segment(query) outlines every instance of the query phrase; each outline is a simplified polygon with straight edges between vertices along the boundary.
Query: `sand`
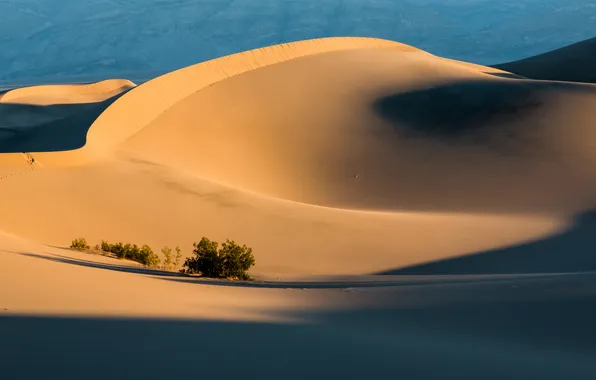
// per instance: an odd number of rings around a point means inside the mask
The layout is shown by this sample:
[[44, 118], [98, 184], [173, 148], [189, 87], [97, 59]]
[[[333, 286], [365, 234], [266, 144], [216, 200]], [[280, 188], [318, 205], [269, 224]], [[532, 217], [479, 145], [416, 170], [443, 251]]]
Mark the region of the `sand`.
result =
[[66, 85], [49, 85], [33, 86], [13, 89], [4, 93], [0, 97], [0, 103], [39, 105], [70, 104], [93, 103], [102, 101], [135, 87], [134, 83], [128, 80], [114, 79], [88, 84]]
[[[206, 375], [219, 373], [227, 349], [248, 377], [271, 378], [306, 378], [392, 376], [427, 379], [443, 372], [464, 378], [590, 378], [596, 371], [590, 360], [596, 350], [589, 315], [593, 314], [596, 263], [592, 250], [596, 223], [593, 212], [596, 202], [595, 85], [531, 80], [497, 69], [442, 58], [397, 42], [362, 38], [332, 38], [297, 42], [245, 52], [184, 68], [139, 85], [117, 80], [88, 85], [41, 86], [10, 90], [0, 100], [0, 198], [3, 202], [0, 232], [0, 340], [11, 378], [35, 378], [43, 368], [59, 378], [76, 378], [77, 371], [98, 368], [86, 377], [165, 378], [192, 374], [182, 363], [199, 360]], [[258, 281], [238, 284], [186, 278], [173, 273], [148, 270], [104, 256], [65, 249], [72, 239], [83, 236], [95, 245], [103, 239], [148, 244], [155, 248], [179, 245], [187, 256], [202, 235], [220, 241], [230, 238], [253, 247], [257, 263], [252, 273]], [[66, 354], [71, 358], [69, 372], [56, 365]], [[230, 368], [223, 378], [238, 376], [237, 368]], [[24, 365], [31, 356], [39, 366]], [[110, 351], [108, 341], [120, 348]]]

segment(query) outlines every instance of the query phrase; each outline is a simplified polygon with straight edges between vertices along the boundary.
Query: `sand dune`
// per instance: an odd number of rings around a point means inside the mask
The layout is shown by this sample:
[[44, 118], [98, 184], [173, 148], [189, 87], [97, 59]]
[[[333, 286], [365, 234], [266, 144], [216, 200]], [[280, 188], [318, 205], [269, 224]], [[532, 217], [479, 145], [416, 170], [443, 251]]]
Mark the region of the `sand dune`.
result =
[[[125, 92], [134, 87], [134, 83], [127, 80], [108, 80], [84, 85], [49, 85], [35, 86], [13, 89], [0, 94], [0, 152], [4, 153], [0, 158], [0, 175], [4, 170], [13, 173], [20, 173], [19, 168], [15, 171], [11, 169], [12, 163], [17, 162], [22, 163], [20, 152], [51, 152], [78, 149], [86, 145], [86, 137], [89, 127], [106, 108]], [[19, 153], [11, 156], [5, 153]]]
[[125, 143], [121, 149], [150, 161], [192, 172], [198, 176], [262, 194], [312, 204], [354, 209], [397, 210], [481, 210], [499, 212], [562, 210], [580, 211], [595, 204], [596, 175], [588, 167], [596, 163], [592, 142], [596, 137], [596, 130], [591, 127], [596, 98], [596, 87], [504, 79], [487, 75], [474, 68], [457, 66], [425, 54], [405, 53], [398, 49], [358, 49], [305, 57], [226, 79], [193, 94], [171, 107]]
[[[0, 197], [11, 200], [0, 228], [44, 243], [64, 245], [77, 235], [93, 240], [112, 239], [146, 242], [154, 246], [181, 244], [188, 254], [191, 243], [206, 235], [219, 240], [230, 238], [250, 244], [260, 253], [256, 270], [265, 273], [328, 274], [359, 274], [384, 271], [545, 238], [573, 226], [573, 216], [592, 209], [596, 203], [592, 118], [596, 97], [596, 86], [507, 79], [495, 69], [443, 59], [402, 44], [382, 40], [344, 38], [306, 41], [237, 54], [170, 73], [101, 103], [89, 104], [99, 116], [89, 111], [33, 129], [26, 138], [9, 138], [4, 145], [5, 152], [29, 151], [36, 165], [25, 171], [30, 162], [23, 155], [2, 155], [4, 175]], [[87, 130], [85, 147], [79, 147]]]
[[596, 37], [542, 54], [517, 61], [499, 64], [493, 67], [507, 71], [526, 77], [534, 79], [577, 82], [596, 83], [596, 74], [594, 67], [596, 64]]
[[50, 85], [34, 86], [14, 89], [7, 92], [0, 96], [0, 103], [8, 103], [38, 105], [67, 104], [93, 103], [102, 101], [135, 87], [134, 83], [128, 80], [114, 79], [88, 84], [66, 85]]
[[[452, 377], [498, 379], [591, 379], [595, 377], [593, 320], [596, 259], [592, 252], [596, 226], [595, 85], [525, 79], [501, 70], [442, 58], [397, 42], [359, 38], [339, 38], [305, 41], [249, 51], [184, 68], [134, 87], [133, 83], [119, 80], [84, 85], [27, 87], [6, 92], [0, 100], [0, 354], [8, 362], [0, 376], [35, 379], [49, 374], [65, 379], [78, 378], [84, 369], [88, 378], [168, 378], [196, 374], [197, 362], [205, 366], [204, 375], [240, 376], [223, 358], [233, 358], [245, 376], [264, 378], [340, 378], [400, 377], [429, 380], [439, 373]], [[103, 239], [150, 244], [153, 248], [180, 245], [187, 256], [202, 235], [220, 241], [229, 238], [253, 247], [257, 263], [252, 273], [259, 280], [249, 284], [214, 281], [151, 270], [95, 254], [75, 252], [62, 248], [81, 235], [94, 244]], [[69, 371], [56, 366], [68, 354]]]

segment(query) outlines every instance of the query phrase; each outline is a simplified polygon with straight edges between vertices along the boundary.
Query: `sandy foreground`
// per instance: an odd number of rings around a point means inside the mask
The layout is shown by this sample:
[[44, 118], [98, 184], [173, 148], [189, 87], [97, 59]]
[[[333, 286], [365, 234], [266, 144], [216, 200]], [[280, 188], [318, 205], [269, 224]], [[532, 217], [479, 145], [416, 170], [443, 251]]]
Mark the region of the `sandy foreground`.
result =
[[[425, 380], [443, 377], [502, 379], [596, 379], [596, 297], [596, 217], [595, 125], [596, 85], [522, 78], [501, 70], [441, 58], [397, 42], [361, 38], [333, 38], [285, 44], [237, 54], [181, 69], [139, 85], [121, 79], [92, 84], [36, 86], [0, 92], [0, 347], [2, 379], [169, 378], [188, 375], [275, 379], [400, 377]], [[220, 241], [230, 238], [255, 248], [254, 283], [236, 283], [189, 278], [170, 272], [154, 271], [96, 254], [76, 252], [63, 248], [80, 235], [96, 245], [102, 239], [148, 244], [155, 248], [179, 245], [187, 256], [202, 235]]]

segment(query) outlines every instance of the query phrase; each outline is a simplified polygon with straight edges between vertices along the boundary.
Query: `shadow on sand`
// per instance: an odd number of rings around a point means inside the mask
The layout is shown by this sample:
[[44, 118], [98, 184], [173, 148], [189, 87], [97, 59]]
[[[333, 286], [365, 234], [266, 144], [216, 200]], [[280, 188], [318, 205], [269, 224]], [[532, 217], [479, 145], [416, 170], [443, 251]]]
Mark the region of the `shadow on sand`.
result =
[[140, 267], [136, 267], [124, 265], [101, 263], [88, 260], [77, 259], [57, 254], [47, 253], [43, 255], [32, 253], [4, 251], [9, 253], [55, 262], [73, 265], [91, 268], [101, 269], [119, 272], [139, 274], [160, 276], [183, 277], [185, 276], [183, 274], [174, 272]]
[[[104, 380], [108, 378], [153, 379], [196, 377], [280, 379], [355, 379], [382, 378], [433, 379], [439, 377], [465, 379], [548, 379], [591, 380], [596, 378], [596, 368], [593, 359], [596, 355], [596, 272], [563, 275], [503, 277], [496, 281], [479, 278], [466, 281], [411, 282], [385, 289], [350, 292], [348, 303], [342, 306], [284, 312], [271, 310], [273, 316], [290, 317], [299, 322], [287, 323], [101, 317], [31, 316], [14, 314], [0, 298], [0, 349], [2, 379], [33, 379], [44, 378]], [[581, 245], [582, 240], [595, 236], [596, 213], [589, 213], [578, 218], [576, 225], [566, 233], [534, 244], [545, 244], [562, 239], [560, 247], [571, 248], [562, 260], [554, 252], [550, 264], [553, 268], [575, 258], [569, 254], [578, 251], [585, 255], [590, 251]], [[75, 265], [154, 276], [164, 280], [187, 281], [177, 274], [95, 262], [58, 255], [50, 256], [20, 253], [33, 258]], [[490, 264], [507, 268], [519, 260], [536, 272], [550, 268], [544, 265], [544, 258], [526, 257], [522, 254], [498, 254]], [[308, 292], [313, 299], [339, 296], [339, 290], [327, 289]], [[199, 286], [196, 297], [202, 297]]]
[[104, 101], [95, 103], [69, 104], [61, 104], [44, 106], [24, 104], [0, 103], [0, 153], [41, 152], [48, 152], [74, 150], [83, 147], [86, 142], [86, 136], [90, 127], [104, 110], [126, 92], [124, 92]]
[[56, 317], [13, 315], [0, 304], [0, 356], [2, 360], [2, 378], [14, 380], [47, 378], [67, 380], [74, 379], [172, 379], [192, 377], [226, 379], [363, 379], [386, 378], [429, 379], [443, 378], [500, 380], [505, 379], [548, 379], [591, 380], [595, 378], [596, 333], [593, 317], [596, 313], [596, 276], [574, 276], [511, 289], [515, 283], [485, 286], [409, 287], [383, 296], [390, 305], [371, 307], [356, 303], [346, 310], [303, 310], [294, 314], [305, 323], [258, 323], [194, 320], [87, 317]]
[[274, 280], [232, 281], [228, 280], [191, 276], [176, 272], [125, 265], [102, 263], [94, 261], [79, 259], [51, 253], [39, 254], [22, 252], [2, 251], [8, 253], [65, 264], [111, 271], [151, 276], [157, 279], [189, 284], [229, 287], [272, 289], [342, 289], [351, 291], [355, 288], [361, 289], [418, 286], [427, 286], [477, 284], [481, 283], [488, 284], [509, 283], [513, 279], [526, 282], [542, 281], [551, 275], [540, 273], [514, 276], [497, 274], [493, 275], [445, 276], [440, 275], [434, 276], [414, 276], [402, 275], [391, 277], [386, 275], [358, 276], [349, 276], [345, 279], [340, 276], [326, 278], [318, 281], [308, 280], [298, 280], [292, 281]]
[[588, 86], [571, 83], [524, 80], [470, 80], [450, 83], [414, 91], [386, 96], [375, 101], [372, 106], [380, 116], [392, 123], [397, 133], [403, 137], [439, 138], [450, 141], [457, 141], [467, 137], [473, 137], [475, 143], [486, 143], [495, 137], [494, 132], [499, 131], [499, 135], [505, 135], [508, 140], [523, 138], [528, 129], [540, 128], [539, 122], [524, 123], [523, 128], [510, 128], [512, 122], [530, 120], [533, 115], [542, 111], [548, 105], [544, 102], [552, 92], [561, 90], [588, 93], [596, 95], [596, 89]]
[[515, 79], [530, 79], [513, 73], [500, 73], [490, 72], [486, 72], [484, 73], [493, 76], [502, 78]]
[[556, 235], [540, 240], [494, 250], [402, 268], [398, 268], [384, 271], [376, 274], [395, 275], [445, 275], [478, 274], [511, 274], [591, 272], [596, 271], [596, 209], [576, 217], [574, 223], [568, 230]]

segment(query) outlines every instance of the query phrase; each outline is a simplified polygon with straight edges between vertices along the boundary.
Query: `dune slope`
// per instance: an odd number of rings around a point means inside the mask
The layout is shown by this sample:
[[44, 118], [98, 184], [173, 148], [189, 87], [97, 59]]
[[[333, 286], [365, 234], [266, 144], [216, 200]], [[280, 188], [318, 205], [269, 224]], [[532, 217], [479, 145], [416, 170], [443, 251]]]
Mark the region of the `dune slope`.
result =
[[[88, 119], [78, 125], [89, 127], [84, 148], [68, 151], [59, 148], [74, 135], [63, 123], [59, 134], [43, 128], [34, 129], [24, 142], [42, 141], [63, 152], [30, 152], [13, 139], [5, 151], [17, 146], [26, 153], [0, 156], [3, 172], [0, 199], [9, 200], [0, 229], [41, 242], [65, 246], [75, 237], [84, 236], [94, 243], [102, 239], [148, 243], [154, 247], [181, 245], [187, 255], [201, 235], [220, 240], [231, 238], [254, 247], [257, 257], [256, 272], [268, 274], [357, 274], [392, 271], [408, 266], [542, 240], [574, 228], [574, 217], [593, 208], [596, 202], [592, 119], [596, 96], [596, 86], [507, 79], [502, 71], [441, 58], [399, 43], [372, 39], [339, 38], [305, 41], [259, 49], [192, 66], [160, 77], [108, 100], [113, 101], [90, 125]], [[502, 265], [509, 274], [525, 270], [509, 255]]]
[[534, 79], [577, 82], [596, 83], [596, 71], [594, 67], [596, 64], [596, 37], [535, 56], [516, 61], [494, 65], [495, 68], [511, 72], [526, 77]]
[[596, 138], [592, 122], [596, 105], [595, 86], [506, 79], [485, 74], [482, 69], [460, 65], [425, 54], [388, 48], [365, 48], [334, 52], [299, 58], [225, 79], [192, 94], [174, 104], [123, 144], [120, 150], [169, 167], [175, 167], [230, 186], [284, 199], [339, 208], [384, 210], [511, 211], [580, 211], [595, 205], [596, 176], [591, 168], [596, 162], [592, 141]]
[[403, 375], [410, 379], [435, 379], [437, 371], [452, 378], [513, 379], [556, 379], [589, 380], [596, 376], [593, 358], [596, 353], [596, 332], [593, 328], [595, 276], [591, 274], [524, 276], [493, 276], [398, 278], [336, 282], [330, 278], [308, 283], [301, 281], [283, 284], [258, 281], [249, 286], [181, 277], [173, 273], [151, 272], [123, 262], [99, 256], [39, 245], [0, 232], [0, 354], [3, 358], [2, 375], [10, 379], [33, 379], [49, 377], [71, 380], [86, 372], [85, 378], [98, 380], [126, 374], [127, 379], [157, 379], [195, 376], [199, 365], [202, 374], [220, 378], [257, 377], [263, 379], [279, 379], [280, 373], [289, 379], [326, 379], [339, 375], [342, 379], [383, 378]]

